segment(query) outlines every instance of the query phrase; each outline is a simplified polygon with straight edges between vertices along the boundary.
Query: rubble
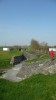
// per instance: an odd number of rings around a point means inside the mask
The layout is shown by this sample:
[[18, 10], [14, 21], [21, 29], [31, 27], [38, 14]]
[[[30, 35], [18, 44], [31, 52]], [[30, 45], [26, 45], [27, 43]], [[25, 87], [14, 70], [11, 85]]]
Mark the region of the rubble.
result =
[[48, 59], [44, 61], [40, 61], [31, 63], [24, 62], [22, 63], [22, 67], [20, 71], [17, 75], [19, 77], [23, 77], [21, 78], [32, 76], [30, 75], [36, 74], [40, 74], [38, 73], [45, 74], [52, 74], [56, 73], [56, 59], [54, 60]]

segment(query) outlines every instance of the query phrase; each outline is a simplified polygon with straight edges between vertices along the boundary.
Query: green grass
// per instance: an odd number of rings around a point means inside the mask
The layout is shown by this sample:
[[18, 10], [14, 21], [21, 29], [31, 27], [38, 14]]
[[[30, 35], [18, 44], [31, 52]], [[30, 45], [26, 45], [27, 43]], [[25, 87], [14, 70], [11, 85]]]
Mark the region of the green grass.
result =
[[12, 66], [11, 64], [10, 66], [10, 61], [12, 57], [13, 56], [22, 54], [17, 50], [12, 50], [14, 51], [3, 52], [5, 51], [0, 51], [0, 68], [3, 67], [1, 68]]
[[31, 77], [23, 81], [18, 83], [14, 83], [7, 80], [1, 79], [0, 80], [0, 100], [56, 100], [56, 74], [52, 75], [44, 75], [38, 74], [40, 75], [34, 75]]
[[3, 73], [4, 72], [0, 70], [0, 77]]
[[50, 54], [46, 54], [38, 58], [29, 60], [26, 60], [26, 62], [34, 62], [44, 60], [50, 58], [49, 55]]
[[4, 75], [5, 71], [1, 70], [0, 70], [0, 75], [1, 77], [3, 73]]

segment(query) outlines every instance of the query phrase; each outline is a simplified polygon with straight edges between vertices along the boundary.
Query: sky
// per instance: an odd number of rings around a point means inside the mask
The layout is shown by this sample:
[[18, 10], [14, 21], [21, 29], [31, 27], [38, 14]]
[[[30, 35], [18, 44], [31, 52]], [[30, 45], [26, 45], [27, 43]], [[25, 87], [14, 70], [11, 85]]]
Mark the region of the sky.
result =
[[34, 39], [40, 42], [41, 44], [41, 42], [45, 42], [52, 46], [52, 45], [56, 45], [56, 0], [0, 0], [0, 46], [4, 45], [3, 46], [6, 44], [7, 45], [30, 45], [31, 40]]

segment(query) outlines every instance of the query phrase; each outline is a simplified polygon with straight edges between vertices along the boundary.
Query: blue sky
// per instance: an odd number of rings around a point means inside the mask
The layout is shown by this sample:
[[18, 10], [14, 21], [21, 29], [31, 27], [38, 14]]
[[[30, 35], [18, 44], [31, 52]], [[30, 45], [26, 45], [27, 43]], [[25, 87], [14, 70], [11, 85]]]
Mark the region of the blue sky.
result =
[[50, 45], [56, 45], [56, 0], [0, 0], [0, 45], [6, 45], [4, 44], [9, 45], [29, 45], [32, 38], [33, 39], [34, 39], [40, 42], [40, 43], [42, 42], [46, 42]]

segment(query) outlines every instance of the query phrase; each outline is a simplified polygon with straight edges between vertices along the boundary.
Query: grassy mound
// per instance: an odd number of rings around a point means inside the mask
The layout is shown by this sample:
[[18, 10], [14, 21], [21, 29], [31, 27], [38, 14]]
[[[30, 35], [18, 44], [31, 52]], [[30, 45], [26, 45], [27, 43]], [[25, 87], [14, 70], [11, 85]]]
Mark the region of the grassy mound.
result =
[[56, 75], [55, 74], [53, 75], [44, 75], [40, 74], [38, 75], [34, 75], [31, 77], [25, 80], [18, 83], [14, 83], [6, 80], [0, 79], [0, 100], [56, 100]]
[[45, 60], [51, 57], [49, 57], [49, 54], [48, 54], [44, 54], [44, 55], [38, 58], [29, 60], [26, 60], [26, 62], [34, 62], [38, 61]]

